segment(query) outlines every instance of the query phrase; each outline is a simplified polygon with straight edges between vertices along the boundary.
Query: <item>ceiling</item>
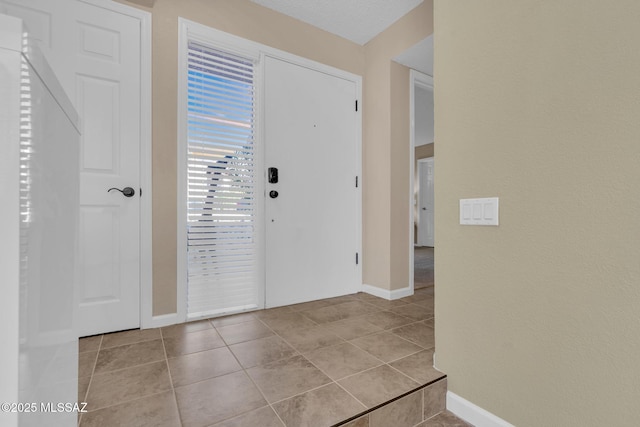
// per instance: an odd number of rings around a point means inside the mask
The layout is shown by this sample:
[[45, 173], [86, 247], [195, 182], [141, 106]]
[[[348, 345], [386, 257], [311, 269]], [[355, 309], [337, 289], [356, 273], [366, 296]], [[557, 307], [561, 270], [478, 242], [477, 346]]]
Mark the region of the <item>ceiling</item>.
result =
[[408, 67], [422, 72], [430, 76], [433, 76], [433, 35], [430, 35], [393, 59], [395, 61]]
[[365, 44], [411, 10], [423, 2], [423, 0], [250, 0], [253, 2], [302, 21], [352, 41], [361, 45]]

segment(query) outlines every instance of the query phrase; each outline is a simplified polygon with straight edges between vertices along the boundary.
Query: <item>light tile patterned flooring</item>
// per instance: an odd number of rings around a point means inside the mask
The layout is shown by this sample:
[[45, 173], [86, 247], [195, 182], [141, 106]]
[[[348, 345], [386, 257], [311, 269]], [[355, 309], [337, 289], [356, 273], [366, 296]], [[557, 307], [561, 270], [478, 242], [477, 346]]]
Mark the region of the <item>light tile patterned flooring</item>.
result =
[[425, 287], [434, 286], [434, 247], [414, 247], [414, 288], [419, 289]]
[[[307, 425], [328, 426], [340, 422], [443, 376], [431, 366], [434, 347], [434, 305], [433, 286], [415, 291], [413, 296], [390, 302], [367, 294], [358, 294], [149, 330], [134, 330], [80, 339], [79, 400], [88, 402], [88, 412], [80, 416], [81, 427], [98, 426], [299, 426]], [[460, 425], [445, 414], [420, 426]]]

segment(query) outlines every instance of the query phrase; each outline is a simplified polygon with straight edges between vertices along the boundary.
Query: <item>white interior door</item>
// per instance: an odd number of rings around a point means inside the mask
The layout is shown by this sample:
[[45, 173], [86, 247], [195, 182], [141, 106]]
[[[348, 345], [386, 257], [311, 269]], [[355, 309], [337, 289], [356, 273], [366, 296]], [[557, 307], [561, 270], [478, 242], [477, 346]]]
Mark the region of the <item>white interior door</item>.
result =
[[419, 183], [419, 195], [418, 206], [419, 210], [418, 233], [418, 245], [434, 247], [434, 158], [423, 159], [418, 161]]
[[357, 216], [360, 191], [356, 186], [357, 166], [357, 113], [354, 108], [357, 97], [355, 82], [347, 80], [267, 56], [265, 66], [265, 167], [278, 169], [278, 183], [266, 182], [266, 306], [271, 307], [353, 293], [358, 290], [357, 278], [360, 266], [356, 263], [360, 222]]
[[[80, 336], [140, 327], [140, 156], [141, 106], [140, 83], [140, 21], [133, 17], [83, 2], [71, 0], [3, 0], [6, 13], [23, 18], [29, 28], [39, 42], [81, 117], [80, 194], [80, 283], [79, 332]], [[122, 189], [130, 186], [136, 193], [130, 198], [117, 191], [107, 192], [111, 188]]]

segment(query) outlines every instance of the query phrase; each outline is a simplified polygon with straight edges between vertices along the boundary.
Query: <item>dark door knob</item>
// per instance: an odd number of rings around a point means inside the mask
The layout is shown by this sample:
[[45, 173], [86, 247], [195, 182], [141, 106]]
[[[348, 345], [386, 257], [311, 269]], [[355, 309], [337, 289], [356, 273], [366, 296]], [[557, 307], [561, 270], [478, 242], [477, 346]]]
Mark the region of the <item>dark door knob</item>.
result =
[[271, 192], [270, 190], [269, 196], [272, 198], [277, 198], [278, 196], [278, 192], [274, 190], [272, 190]]
[[135, 195], [135, 191], [133, 188], [129, 187], [125, 187], [125, 188], [121, 190], [117, 188], [111, 188], [107, 191], [110, 192], [113, 190], [119, 191], [120, 192], [126, 197], [131, 197]]

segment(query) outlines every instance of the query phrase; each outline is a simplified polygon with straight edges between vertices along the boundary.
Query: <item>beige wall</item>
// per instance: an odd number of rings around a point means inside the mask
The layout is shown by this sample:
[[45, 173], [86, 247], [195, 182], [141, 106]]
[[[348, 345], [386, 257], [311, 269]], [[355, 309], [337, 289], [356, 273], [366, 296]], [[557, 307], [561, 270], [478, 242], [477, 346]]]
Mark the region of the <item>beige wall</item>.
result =
[[363, 224], [363, 280], [366, 284], [389, 290], [407, 287], [409, 283], [409, 183], [410, 157], [409, 126], [409, 69], [394, 62], [393, 58], [432, 33], [433, 27], [433, 2], [425, 0], [422, 4], [365, 45], [365, 63], [363, 129], [364, 140], [363, 161]]
[[[415, 148], [415, 157], [416, 161], [420, 159], [428, 158], [430, 157], [434, 157], [434, 148], [435, 144], [431, 143], [433, 144], [427, 144], [416, 147]], [[416, 169], [417, 171], [417, 166]]]
[[[437, 257], [436, 262], [436, 362], [447, 375], [450, 390], [518, 426], [640, 426], [640, 363], [640, 243], [639, 198], [640, 166], [640, 3], [635, 0], [604, 2], [592, 0], [538, 0], [435, 1], [435, 122], [438, 145], [436, 208]], [[500, 227], [458, 226], [459, 198], [500, 196]]]
[[410, 152], [412, 148], [410, 137], [410, 69], [395, 62], [391, 62], [391, 84], [390, 123], [391, 127], [390, 148], [390, 168], [391, 172], [390, 193], [390, 290], [408, 287], [409, 283], [409, 247], [408, 243], [410, 238], [408, 223], [410, 211]]

